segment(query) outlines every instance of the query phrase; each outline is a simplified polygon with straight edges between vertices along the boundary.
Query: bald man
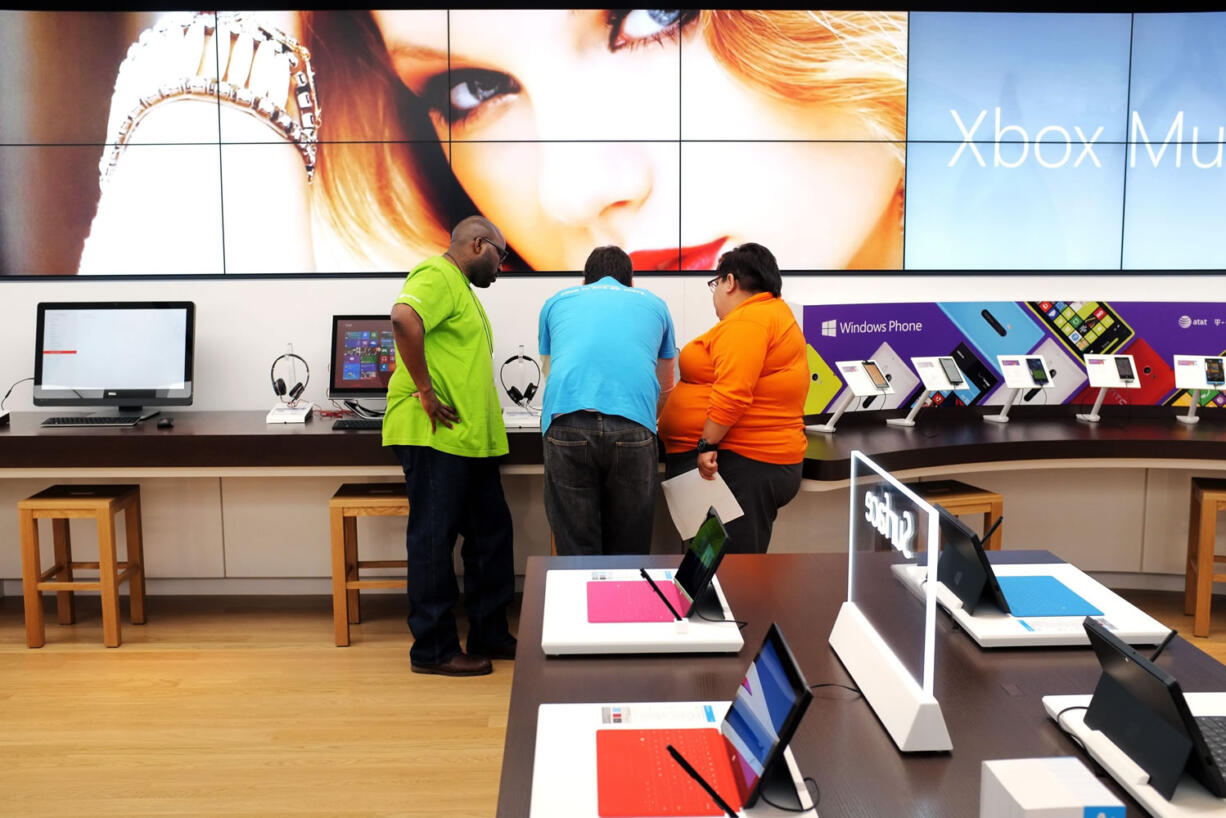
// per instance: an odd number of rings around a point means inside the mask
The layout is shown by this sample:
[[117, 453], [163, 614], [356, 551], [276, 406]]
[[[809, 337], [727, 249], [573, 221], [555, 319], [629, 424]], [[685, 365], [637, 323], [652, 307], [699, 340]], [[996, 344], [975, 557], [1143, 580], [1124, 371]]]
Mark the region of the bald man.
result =
[[[508, 252], [505, 239], [495, 225], [481, 217], [469, 217], [455, 226], [447, 252], [424, 261], [410, 272], [391, 311], [396, 347], [396, 368], [388, 384], [387, 408], [383, 423], [383, 445], [392, 447], [403, 466], [410, 508], [406, 538], [408, 569], [409, 626], [415, 639], [409, 655], [413, 672], [460, 676], [482, 675], [492, 672], [491, 658], [514, 659], [516, 643], [508, 630], [506, 612], [514, 591], [512, 522], [501, 484], [498, 459], [509, 450], [493, 375], [491, 326], [474, 289], [492, 285]], [[453, 556], [457, 535], [463, 535], [464, 605], [469, 624], [467, 652], [461, 650], [453, 611], [458, 595]]]

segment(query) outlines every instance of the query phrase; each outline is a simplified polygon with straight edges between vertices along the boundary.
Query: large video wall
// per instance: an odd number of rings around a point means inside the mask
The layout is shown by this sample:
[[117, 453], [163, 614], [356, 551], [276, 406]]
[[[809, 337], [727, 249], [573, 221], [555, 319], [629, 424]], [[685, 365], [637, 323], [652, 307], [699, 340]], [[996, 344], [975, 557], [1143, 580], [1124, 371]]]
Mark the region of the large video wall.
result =
[[638, 271], [710, 271], [722, 250], [749, 240], [767, 245], [787, 271], [1226, 270], [1226, 13], [1114, 14], [621, 10], [396, 11], [167, 13], [0, 11], [0, 275], [400, 273], [444, 247], [452, 224], [477, 213], [499, 224], [513, 250], [506, 271], [576, 271], [594, 246], [616, 243], [631, 252]]

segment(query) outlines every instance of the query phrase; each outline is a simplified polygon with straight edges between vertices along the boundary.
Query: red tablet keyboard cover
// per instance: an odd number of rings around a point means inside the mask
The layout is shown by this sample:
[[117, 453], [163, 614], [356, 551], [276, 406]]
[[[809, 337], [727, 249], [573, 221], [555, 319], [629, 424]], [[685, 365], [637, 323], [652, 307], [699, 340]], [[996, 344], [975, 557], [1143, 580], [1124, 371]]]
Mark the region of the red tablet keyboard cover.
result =
[[605, 729], [596, 731], [597, 763], [598, 814], [604, 818], [618, 818], [626, 816], [722, 816], [723, 812], [697, 782], [686, 773], [667, 751], [667, 745], [672, 744], [730, 806], [739, 810], [741, 805], [730, 762], [730, 746], [717, 728], [694, 729]]

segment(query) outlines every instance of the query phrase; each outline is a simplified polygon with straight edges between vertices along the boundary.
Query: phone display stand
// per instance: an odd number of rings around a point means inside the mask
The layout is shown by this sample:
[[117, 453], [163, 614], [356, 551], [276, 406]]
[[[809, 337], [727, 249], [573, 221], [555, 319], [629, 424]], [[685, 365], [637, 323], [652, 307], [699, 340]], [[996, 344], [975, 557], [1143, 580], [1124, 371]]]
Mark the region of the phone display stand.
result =
[[830, 419], [825, 424], [807, 426], [805, 430], [822, 433], [834, 433], [837, 422], [850, 405], [853, 399], [881, 395], [893, 394], [893, 388], [887, 381], [885, 387], [879, 387], [873, 380], [866, 369], [866, 365], [871, 365], [880, 372], [874, 361], [836, 361], [836, 369], [844, 377], [847, 386], [843, 392]]
[[[1142, 386], [1136, 375], [1137, 371], [1135, 360], [1132, 355], [1087, 355], [1085, 359], [1090, 386], [1100, 389], [1090, 413], [1079, 413], [1075, 416], [1078, 420], [1096, 424], [1101, 418], [1099, 413], [1108, 389], [1137, 389]], [[1127, 380], [1121, 377], [1119, 368], [1116, 363], [1117, 359], [1125, 359], [1133, 377]]]
[[[907, 428], [915, 426], [915, 417], [934, 393], [942, 391], [964, 391], [969, 390], [965, 376], [958, 370], [962, 378], [961, 383], [955, 385], [941, 366], [942, 357], [911, 357], [912, 364], [923, 382], [924, 390], [914, 403], [906, 418], [891, 418], [886, 421], [888, 425]], [[957, 368], [951, 357], [944, 358]]]
[[1036, 355], [997, 355], [1000, 370], [1004, 376], [1005, 387], [1014, 390], [1002, 407], [1001, 412], [997, 415], [985, 415], [983, 421], [995, 423], [1008, 423], [1008, 417], [1010, 409], [1019, 402], [1025, 390], [1040, 388], [1048, 389], [1054, 386], [1050, 378], [1041, 383], [1035, 382], [1028, 360], [1035, 360], [1039, 362], [1042, 372], [1046, 374], [1049, 370], [1044, 357]]
[[[1208, 390], [1226, 391], [1226, 383], [1208, 381], [1209, 374], [1206, 356], [1174, 355], [1175, 387], [1189, 390], [1191, 399], [1186, 414], [1176, 416], [1177, 421], [1186, 425], [1195, 425], [1200, 419], [1197, 415], [1201, 392]], [[1219, 356], [1207, 356], [1212, 360], [1217, 361], [1221, 360]]]

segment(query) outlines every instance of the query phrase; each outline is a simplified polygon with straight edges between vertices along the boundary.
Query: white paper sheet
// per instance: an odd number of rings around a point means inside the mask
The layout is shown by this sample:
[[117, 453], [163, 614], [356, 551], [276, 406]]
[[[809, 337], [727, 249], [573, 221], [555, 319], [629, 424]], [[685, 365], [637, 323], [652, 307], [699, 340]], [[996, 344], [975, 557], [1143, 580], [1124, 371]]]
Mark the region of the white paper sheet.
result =
[[689, 471], [661, 483], [672, 519], [681, 537], [687, 540], [695, 535], [706, 516], [708, 509], [713, 506], [724, 523], [744, 515], [743, 511], [722, 477], [717, 473], [714, 480], [703, 480], [698, 468]]

